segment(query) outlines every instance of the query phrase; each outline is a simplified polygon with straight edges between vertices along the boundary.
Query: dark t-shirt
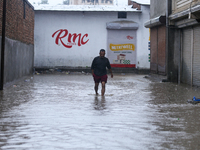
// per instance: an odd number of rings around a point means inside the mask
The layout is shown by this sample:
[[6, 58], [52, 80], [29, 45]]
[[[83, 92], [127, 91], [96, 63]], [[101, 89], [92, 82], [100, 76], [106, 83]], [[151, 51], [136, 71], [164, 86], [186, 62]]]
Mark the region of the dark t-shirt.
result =
[[108, 59], [109, 58], [103, 57], [98, 56], [96, 57], [95, 57], [92, 63], [91, 68], [93, 71], [94, 69], [94, 74], [98, 76], [102, 76], [107, 74], [106, 67], [109, 69], [111, 69], [110, 63]]

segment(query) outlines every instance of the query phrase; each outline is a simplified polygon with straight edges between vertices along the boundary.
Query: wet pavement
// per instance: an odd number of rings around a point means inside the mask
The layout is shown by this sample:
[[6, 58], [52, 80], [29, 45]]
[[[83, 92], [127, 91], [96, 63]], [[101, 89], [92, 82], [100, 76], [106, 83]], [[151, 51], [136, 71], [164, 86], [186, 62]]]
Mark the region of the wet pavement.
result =
[[195, 150], [200, 149], [200, 105], [194, 105], [187, 103], [187, 99], [192, 99], [193, 96], [200, 97], [200, 88], [191, 87], [187, 85], [179, 85], [172, 83], [163, 83], [144, 78], [144, 75], [134, 75], [123, 74], [115, 75], [113, 79], [109, 78], [106, 87], [106, 93], [104, 97], [100, 96], [95, 96], [93, 88], [94, 84], [91, 75], [43, 74], [39, 74], [18, 82], [14, 85], [7, 88], [2, 92], [0, 92], [0, 150], [7, 150], [13, 149], [22, 150], [67, 150], [93, 150], [150, 150], [176, 149], [183, 150]]

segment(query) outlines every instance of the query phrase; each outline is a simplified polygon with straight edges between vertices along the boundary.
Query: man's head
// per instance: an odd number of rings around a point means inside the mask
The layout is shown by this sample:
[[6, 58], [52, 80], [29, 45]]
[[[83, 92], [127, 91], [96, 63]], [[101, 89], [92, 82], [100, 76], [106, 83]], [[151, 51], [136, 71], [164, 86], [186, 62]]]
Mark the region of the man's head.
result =
[[100, 55], [100, 57], [104, 57], [105, 55], [105, 50], [103, 49], [101, 49], [99, 53]]

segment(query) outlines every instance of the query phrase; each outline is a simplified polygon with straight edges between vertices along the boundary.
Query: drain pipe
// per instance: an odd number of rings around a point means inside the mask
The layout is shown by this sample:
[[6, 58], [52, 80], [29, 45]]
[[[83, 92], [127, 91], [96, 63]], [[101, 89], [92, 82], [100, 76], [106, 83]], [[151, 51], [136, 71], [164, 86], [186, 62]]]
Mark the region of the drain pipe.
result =
[[193, 58], [194, 44], [194, 29], [192, 26], [191, 39], [191, 86], [193, 86]]
[[0, 90], [3, 90], [4, 82], [4, 60], [5, 46], [5, 33], [6, 19], [6, 0], [3, 0], [3, 9], [2, 24], [2, 36], [1, 51], [1, 72], [0, 76], [1, 74], [0, 81]]
[[169, 14], [169, 9], [168, 11], [169, 7], [169, 0], [166, 0], [166, 68], [167, 78], [169, 81], [169, 75], [168, 70], [169, 72], [168, 65], [168, 61], [169, 63], [168, 58], [168, 50], [169, 36], [169, 32], [168, 34], [169, 31], [168, 30], [169, 26], [169, 22], [168, 18]]
[[180, 40], [179, 46], [180, 50], [179, 48], [180, 53], [180, 57], [179, 60], [180, 58], [179, 63], [179, 73], [178, 84], [180, 84], [181, 83], [182, 69], [183, 55], [183, 45], [182, 47], [183, 40], [182, 36], [183, 37], [182, 29], [179, 29], [179, 34], [180, 38], [179, 36]]
[[181, 64], [182, 60], [181, 62], [182, 54], [182, 45], [181, 47], [182, 43], [182, 38], [181, 29], [179, 29], [179, 53], [180, 53], [179, 57], [180, 55], [179, 59], [178, 72], [178, 84], [180, 84], [181, 78]]

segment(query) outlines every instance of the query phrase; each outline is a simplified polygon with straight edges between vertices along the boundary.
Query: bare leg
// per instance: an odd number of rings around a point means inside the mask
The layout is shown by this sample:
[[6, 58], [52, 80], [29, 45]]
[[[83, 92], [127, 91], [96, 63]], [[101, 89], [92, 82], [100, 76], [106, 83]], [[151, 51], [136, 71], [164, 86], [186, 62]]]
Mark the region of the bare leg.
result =
[[101, 95], [104, 96], [105, 92], [105, 82], [100, 83], [102, 84], [102, 86]]
[[95, 87], [94, 87], [96, 94], [97, 96], [98, 94], [98, 89], [99, 83], [95, 83]]

